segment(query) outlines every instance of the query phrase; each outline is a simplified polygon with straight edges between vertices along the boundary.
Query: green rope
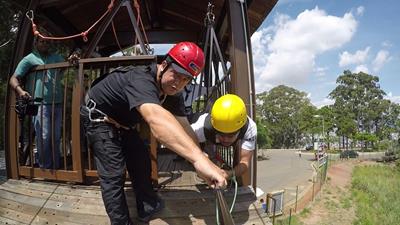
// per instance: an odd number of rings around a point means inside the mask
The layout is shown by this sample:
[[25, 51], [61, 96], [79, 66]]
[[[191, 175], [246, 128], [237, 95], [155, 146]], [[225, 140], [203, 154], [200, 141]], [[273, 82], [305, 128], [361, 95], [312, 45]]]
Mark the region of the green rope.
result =
[[231, 205], [230, 212], [231, 213], [232, 213], [236, 200], [238, 188], [238, 185], [235, 174], [235, 170], [233, 168], [232, 173], [231, 181], [232, 180], [234, 182], [235, 186], [234, 197]]

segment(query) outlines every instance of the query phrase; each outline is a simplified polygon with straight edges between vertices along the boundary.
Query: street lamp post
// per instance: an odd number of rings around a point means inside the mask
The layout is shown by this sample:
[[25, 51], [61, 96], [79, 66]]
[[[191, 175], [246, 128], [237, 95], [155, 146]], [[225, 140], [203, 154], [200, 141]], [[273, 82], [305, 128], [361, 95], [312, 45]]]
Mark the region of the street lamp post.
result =
[[323, 144], [325, 144], [325, 138], [324, 123], [324, 117], [321, 115], [315, 115], [312, 117], [317, 118], [322, 118], [322, 131], [323, 135], [322, 136], [323, 140]]

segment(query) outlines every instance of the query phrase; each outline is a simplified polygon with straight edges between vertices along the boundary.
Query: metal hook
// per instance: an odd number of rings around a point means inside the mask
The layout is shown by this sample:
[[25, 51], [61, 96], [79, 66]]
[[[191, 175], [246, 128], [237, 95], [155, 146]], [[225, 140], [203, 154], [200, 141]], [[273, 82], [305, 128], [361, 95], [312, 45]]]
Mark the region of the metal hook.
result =
[[148, 44], [145, 44], [145, 46], [147, 50], [149, 55], [154, 55], [154, 48], [150, 48], [152, 47]]
[[213, 10], [215, 6], [210, 2], [209, 2], [207, 7], [207, 11], [206, 16], [204, 20], [205, 25], [209, 24], [213, 24], [215, 20], [215, 14], [214, 16]]
[[[33, 10], [30, 10], [26, 12], [26, 16], [29, 20], [33, 21], [34, 19], [34, 14]], [[28, 14], [31, 13], [31, 15]]]

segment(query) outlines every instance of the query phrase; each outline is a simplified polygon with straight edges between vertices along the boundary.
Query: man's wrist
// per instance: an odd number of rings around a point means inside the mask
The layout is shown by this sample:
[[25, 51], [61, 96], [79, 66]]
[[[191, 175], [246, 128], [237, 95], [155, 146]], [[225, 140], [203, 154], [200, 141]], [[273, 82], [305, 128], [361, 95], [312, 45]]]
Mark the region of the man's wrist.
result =
[[228, 179], [233, 177], [234, 175], [234, 170], [227, 170]]
[[23, 90], [21, 86], [20, 85], [16, 85], [18, 86], [15, 86], [15, 91], [18, 95], [22, 95], [23, 94]]

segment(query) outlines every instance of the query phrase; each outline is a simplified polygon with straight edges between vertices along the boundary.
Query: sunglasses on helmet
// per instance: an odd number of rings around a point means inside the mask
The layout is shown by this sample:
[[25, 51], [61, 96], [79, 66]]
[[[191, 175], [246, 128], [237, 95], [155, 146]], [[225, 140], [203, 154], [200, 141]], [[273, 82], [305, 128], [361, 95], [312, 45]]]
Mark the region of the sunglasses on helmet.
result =
[[179, 73], [189, 77], [192, 78], [191, 72], [190, 74], [187, 70], [186, 70], [177, 64], [173, 62], [170, 65], [174, 71], [178, 72]]

